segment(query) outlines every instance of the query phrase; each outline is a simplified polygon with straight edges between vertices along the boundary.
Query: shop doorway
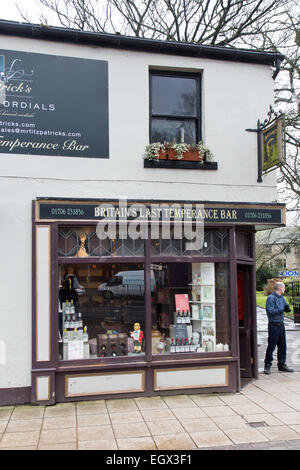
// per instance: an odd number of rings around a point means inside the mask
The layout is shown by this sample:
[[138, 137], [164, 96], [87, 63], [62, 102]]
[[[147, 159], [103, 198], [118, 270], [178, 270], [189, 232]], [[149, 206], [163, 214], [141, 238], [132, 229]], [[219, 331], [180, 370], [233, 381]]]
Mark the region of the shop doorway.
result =
[[239, 339], [240, 363], [240, 373], [242, 378], [252, 378], [253, 374], [252, 373], [254, 359], [253, 348], [253, 343], [252, 339], [253, 335], [253, 325], [252, 314], [253, 310], [252, 305], [252, 285], [251, 266], [243, 265], [238, 265], [237, 274], [237, 286], [238, 308]]

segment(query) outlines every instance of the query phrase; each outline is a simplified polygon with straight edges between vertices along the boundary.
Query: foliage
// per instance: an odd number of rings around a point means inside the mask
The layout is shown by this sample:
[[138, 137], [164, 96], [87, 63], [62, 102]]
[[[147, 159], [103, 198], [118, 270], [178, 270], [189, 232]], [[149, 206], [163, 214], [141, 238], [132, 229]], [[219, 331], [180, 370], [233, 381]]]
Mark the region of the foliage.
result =
[[267, 298], [262, 291], [256, 291], [256, 302], [257, 306], [262, 307], [260, 308], [265, 308], [266, 306], [266, 300]]
[[156, 143], [148, 144], [145, 149], [144, 159], [154, 160], [158, 160], [160, 151], [164, 151], [166, 150], [163, 143], [158, 142], [154, 142]]
[[269, 279], [273, 279], [273, 278], [277, 277], [278, 271], [276, 268], [271, 267], [267, 265], [265, 265], [257, 272], [256, 277], [256, 289], [261, 291], [262, 290], [263, 290]]
[[172, 145], [171, 148], [175, 150], [177, 159], [183, 159], [183, 153], [189, 150], [189, 145], [185, 143], [176, 143]]
[[213, 155], [209, 148], [204, 146], [203, 141], [199, 141], [196, 145], [192, 145], [184, 143], [163, 143], [157, 142], [150, 144], [146, 146], [144, 155], [143, 156], [144, 159], [155, 160], [159, 160], [159, 153], [167, 151], [169, 149], [174, 149], [176, 153], [176, 158], [179, 160], [183, 158], [183, 154], [188, 151], [197, 150], [199, 155], [199, 160], [203, 160], [205, 158], [206, 161], [212, 161]]

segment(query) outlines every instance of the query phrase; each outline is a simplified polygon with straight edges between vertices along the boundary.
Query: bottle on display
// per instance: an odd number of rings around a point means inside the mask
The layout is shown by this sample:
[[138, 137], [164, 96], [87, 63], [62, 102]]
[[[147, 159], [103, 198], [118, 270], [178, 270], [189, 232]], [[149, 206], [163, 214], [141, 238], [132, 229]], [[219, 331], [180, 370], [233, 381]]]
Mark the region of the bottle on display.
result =
[[100, 357], [106, 357], [107, 355], [106, 350], [106, 346], [104, 345], [101, 346]]
[[209, 352], [213, 352], [214, 350], [214, 345], [213, 341], [209, 338], [206, 343], [206, 351]]
[[188, 338], [186, 338], [185, 341], [185, 352], [189, 352], [190, 351]]
[[185, 324], [185, 317], [183, 309], [180, 313], [180, 317], [181, 319], [180, 323]]
[[188, 309], [186, 312], [186, 324], [190, 324], [190, 313]]
[[160, 340], [157, 346], [157, 352], [160, 354], [164, 354], [166, 346], [165, 339], [165, 333], [162, 333], [161, 339]]
[[111, 355], [112, 357], [116, 357], [117, 355], [116, 345], [114, 344], [112, 344], [111, 347]]
[[69, 326], [69, 316], [66, 312], [66, 308], [64, 311], [64, 324], [65, 328], [67, 328], [68, 330]]
[[78, 328], [81, 328], [82, 330], [83, 326], [82, 316], [80, 312], [78, 314]]
[[176, 338], [175, 348], [175, 352], [180, 352], [179, 339], [180, 338]]
[[177, 352], [176, 351], [176, 347], [174, 341], [173, 337], [172, 339], [171, 337], [170, 352], [171, 353]]
[[182, 337], [181, 339], [180, 348], [180, 352], [184, 352], [185, 348], [184, 344], [183, 340], [184, 341]]
[[63, 360], [67, 360], [68, 358], [68, 343], [69, 339], [68, 336], [68, 332], [66, 328], [64, 328], [63, 341]]
[[67, 328], [64, 328], [63, 341], [64, 343], [68, 343], [68, 335]]
[[190, 344], [190, 352], [195, 352], [196, 345], [195, 345], [193, 341], [193, 337], [191, 337]]
[[84, 351], [84, 358], [89, 358], [90, 351], [89, 342], [89, 338], [87, 330], [87, 328], [85, 325], [84, 329], [82, 329], [80, 330], [82, 335]]
[[126, 347], [124, 343], [121, 343], [120, 346], [120, 356], [125, 356], [126, 354]]
[[77, 329], [75, 326], [74, 330], [73, 337], [74, 340], [78, 340], [79, 338]]
[[182, 322], [182, 318], [180, 312], [180, 311], [178, 308], [177, 315], [177, 324], [181, 324]]
[[87, 327], [85, 326], [83, 330], [83, 340], [84, 342], [88, 342], [89, 339], [88, 334]]

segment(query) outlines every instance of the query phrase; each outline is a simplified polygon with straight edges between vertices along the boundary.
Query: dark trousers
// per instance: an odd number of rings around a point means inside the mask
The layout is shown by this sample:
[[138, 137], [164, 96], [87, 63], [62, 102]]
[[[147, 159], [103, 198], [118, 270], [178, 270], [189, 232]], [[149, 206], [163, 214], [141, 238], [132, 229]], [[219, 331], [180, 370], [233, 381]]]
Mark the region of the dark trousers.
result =
[[286, 362], [286, 339], [285, 328], [283, 323], [269, 323], [268, 328], [268, 345], [265, 358], [265, 365], [271, 366], [273, 359], [273, 353], [277, 345], [277, 353], [278, 365], [284, 365]]

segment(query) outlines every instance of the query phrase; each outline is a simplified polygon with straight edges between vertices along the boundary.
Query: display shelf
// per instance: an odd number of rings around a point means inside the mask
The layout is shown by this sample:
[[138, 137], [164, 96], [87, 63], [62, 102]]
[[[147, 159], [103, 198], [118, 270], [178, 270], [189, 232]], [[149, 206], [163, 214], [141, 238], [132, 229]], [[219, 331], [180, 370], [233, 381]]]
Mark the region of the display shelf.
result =
[[212, 282], [209, 283], [196, 283], [198, 284], [192, 283], [187, 284], [190, 286], [198, 287], [205, 286], [213, 286], [216, 284]]
[[[189, 298], [189, 305], [191, 305], [191, 324], [194, 332], [200, 335], [199, 352], [203, 352], [203, 348], [207, 352], [215, 352], [216, 342], [215, 302], [215, 278], [214, 263], [193, 263], [192, 268], [192, 277], [193, 281], [188, 284]], [[200, 282], [193, 282], [197, 279], [202, 281]]]

